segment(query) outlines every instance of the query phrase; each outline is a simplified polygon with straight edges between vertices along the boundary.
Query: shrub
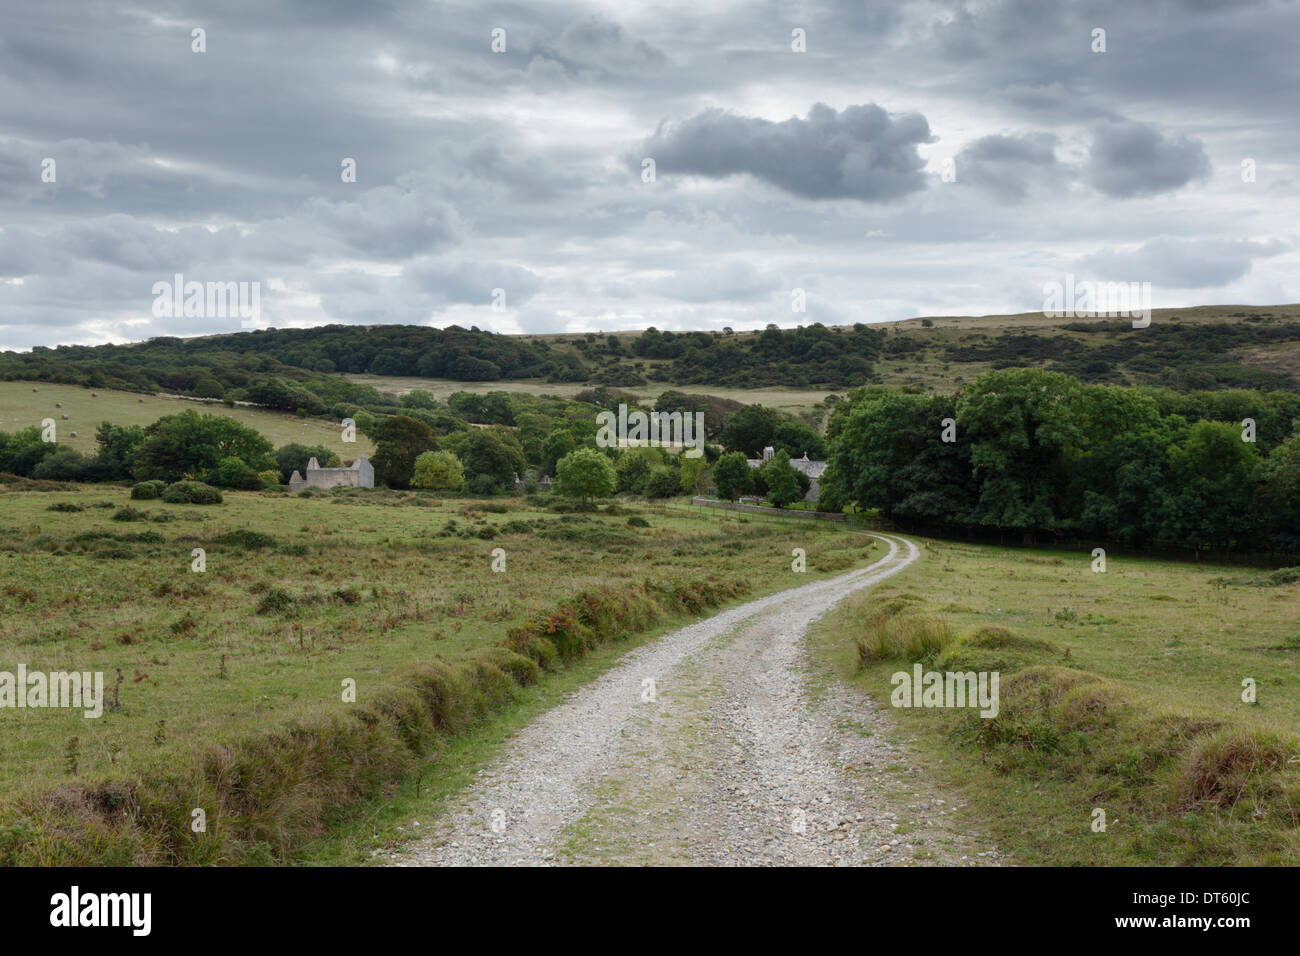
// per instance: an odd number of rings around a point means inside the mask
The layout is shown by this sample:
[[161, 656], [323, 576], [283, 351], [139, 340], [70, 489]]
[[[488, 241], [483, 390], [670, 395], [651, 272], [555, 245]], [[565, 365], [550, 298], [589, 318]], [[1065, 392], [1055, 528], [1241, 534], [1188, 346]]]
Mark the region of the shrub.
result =
[[247, 529], [236, 529], [221, 534], [212, 539], [213, 543], [244, 551], [256, 550], [273, 547], [277, 541], [272, 535]]
[[136, 483], [132, 488], [130, 497], [135, 500], [151, 500], [159, 498], [167, 486], [166, 482], [159, 480], [148, 480]]
[[258, 472], [241, 459], [234, 456], [228, 456], [220, 460], [218, 465], [216, 481], [221, 486], [234, 489], [255, 490], [261, 487], [262, 483]]
[[680, 494], [680, 478], [677, 472], [670, 468], [655, 468], [645, 482], [644, 491], [646, 497], [654, 499], [670, 498]]
[[336, 600], [344, 604], [351, 605], [359, 603], [362, 599], [362, 594], [357, 588], [353, 587], [347, 588], [340, 588], [333, 591], [331, 596]]
[[113, 521], [143, 521], [148, 520], [148, 514], [131, 506], [127, 505], [120, 508], [111, 516]]
[[412, 487], [451, 493], [457, 492], [463, 487], [465, 479], [461, 461], [450, 451], [425, 451], [415, 458], [414, 473], [411, 483]]
[[285, 613], [293, 609], [295, 602], [291, 594], [280, 588], [271, 588], [263, 596], [257, 607], [257, 614]]
[[178, 504], [220, 504], [223, 500], [221, 492], [216, 488], [202, 482], [182, 480], [167, 486], [162, 495], [162, 500], [167, 503]]

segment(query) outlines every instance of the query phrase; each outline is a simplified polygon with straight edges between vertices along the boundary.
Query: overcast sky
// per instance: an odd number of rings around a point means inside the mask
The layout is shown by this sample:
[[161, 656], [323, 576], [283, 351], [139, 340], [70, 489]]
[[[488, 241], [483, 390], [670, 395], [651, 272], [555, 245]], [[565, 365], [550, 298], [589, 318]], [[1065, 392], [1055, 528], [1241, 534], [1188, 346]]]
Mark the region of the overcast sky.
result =
[[[1300, 3], [1239, 0], [884, 2], [457, 3], [284, 0], [146, 3], [49, 0], [0, 7], [0, 349], [240, 330], [240, 318], [154, 316], [154, 284], [182, 273], [189, 282], [260, 282], [260, 326], [372, 323], [459, 324], [506, 332], [748, 328], [1041, 310], [1048, 280], [1151, 281], [1155, 306], [1298, 302]], [[794, 288], [806, 289], [806, 313], [791, 311]], [[344, 158], [356, 160], [356, 182], [343, 182]], [[504, 30], [505, 52], [491, 49], [496, 28]], [[504, 310], [493, 310], [493, 289], [505, 289]], [[1243, 160], [1254, 160], [1254, 182], [1243, 181]], [[199, 27], [207, 52], [193, 52]]]

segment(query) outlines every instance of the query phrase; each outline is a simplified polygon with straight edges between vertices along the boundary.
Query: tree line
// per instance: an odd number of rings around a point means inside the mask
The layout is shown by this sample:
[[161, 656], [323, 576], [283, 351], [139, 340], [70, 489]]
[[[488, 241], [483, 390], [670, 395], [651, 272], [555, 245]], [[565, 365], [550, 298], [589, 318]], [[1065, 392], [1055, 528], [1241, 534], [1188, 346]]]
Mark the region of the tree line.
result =
[[1070, 376], [1037, 369], [1019, 368], [990, 371], [952, 397], [884, 387], [859, 388], [833, 410], [827, 427], [828, 467], [821, 480], [821, 509], [875, 509], [904, 528], [956, 535], [986, 533], [1015, 536], [1029, 542], [1045, 537], [1094, 540], [1136, 548], [1165, 547], [1300, 554], [1300, 396], [1287, 392], [1229, 391], [1186, 394], [1158, 388], [1087, 385]]

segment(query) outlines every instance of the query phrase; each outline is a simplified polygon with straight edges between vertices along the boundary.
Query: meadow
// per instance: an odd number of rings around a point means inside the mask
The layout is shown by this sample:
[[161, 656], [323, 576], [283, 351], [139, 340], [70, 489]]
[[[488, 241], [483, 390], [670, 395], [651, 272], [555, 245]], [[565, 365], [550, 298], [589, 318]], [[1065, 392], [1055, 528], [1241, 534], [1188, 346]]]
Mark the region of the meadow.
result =
[[[301, 418], [278, 411], [242, 405], [228, 407], [219, 402], [40, 382], [0, 381], [0, 432], [12, 433], [31, 426], [40, 426], [43, 418], [55, 419], [58, 443], [92, 456], [97, 450], [95, 431], [104, 420], [123, 426], [147, 426], [162, 417], [192, 410], [226, 416], [257, 430], [276, 447], [291, 443], [334, 446], [339, 445], [339, 425], [321, 418]], [[355, 444], [346, 447], [360, 454], [371, 455], [374, 449], [373, 443], [358, 431]]]
[[[0, 710], [0, 861], [11, 863], [198, 863], [284, 860], [302, 843], [346, 822], [401, 781], [414, 764], [458, 734], [511, 705], [521, 688], [580, 662], [598, 647], [692, 620], [718, 606], [785, 588], [872, 560], [872, 539], [815, 525], [620, 503], [584, 512], [549, 497], [454, 501], [422, 493], [345, 489], [294, 496], [278, 492], [226, 492], [224, 504], [204, 506], [130, 500], [127, 488], [11, 480], [0, 486], [0, 669], [103, 671], [108, 701], [103, 717], [86, 720], [78, 710]], [[807, 550], [808, 574], [791, 571], [793, 547]], [[205, 813], [206, 831], [192, 830], [192, 810]], [[205, 551], [205, 568], [194, 571], [194, 549]]]
[[[521, 379], [485, 382], [465, 382], [446, 379], [360, 374], [347, 374], [346, 378], [358, 384], [371, 386], [381, 391], [401, 395], [417, 389], [430, 392], [442, 402], [457, 391], [481, 394], [501, 391], [539, 396], [546, 395], [570, 398], [593, 387], [589, 384], [571, 383], [553, 383], [538, 379]], [[759, 404], [795, 415], [811, 411], [833, 392], [823, 389], [769, 388], [748, 389], [710, 386], [681, 386], [680, 390], [690, 393], [702, 393], [747, 404]], [[651, 403], [664, 391], [680, 387], [665, 383], [623, 389], [645, 403]]]
[[[921, 662], [926, 670], [1000, 672], [1002, 709], [991, 721], [959, 709], [890, 707], [901, 732], [938, 776], [970, 802], [970, 822], [997, 836], [1000, 848], [1019, 862], [1038, 865], [1296, 865], [1300, 858], [1300, 574], [1293, 570], [1266, 571], [1111, 555], [1101, 573], [1086, 552], [1002, 549], [929, 540], [922, 560], [882, 588], [853, 597], [828, 616], [813, 641], [830, 667], [889, 708], [893, 674]], [[1243, 701], [1246, 679], [1254, 680], [1254, 703]], [[1094, 830], [1097, 809], [1106, 811], [1105, 830]]]

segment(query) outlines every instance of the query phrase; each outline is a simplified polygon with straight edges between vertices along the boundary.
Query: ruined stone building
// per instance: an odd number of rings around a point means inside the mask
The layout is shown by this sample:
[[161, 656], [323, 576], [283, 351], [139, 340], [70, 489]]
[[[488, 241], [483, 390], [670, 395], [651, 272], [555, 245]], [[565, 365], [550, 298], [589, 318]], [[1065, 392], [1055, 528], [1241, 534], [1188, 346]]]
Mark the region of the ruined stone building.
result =
[[317, 458], [313, 457], [307, 463], [305, 479], [296, 469], [292, 474], [288, 487], [290, 492], [296, 492], [308, 487], [324, 489], [341, 486], [374, 488], [374, 468], [364, 455], [359, 457], [349, 466], [338, 468], [320, 468]]

